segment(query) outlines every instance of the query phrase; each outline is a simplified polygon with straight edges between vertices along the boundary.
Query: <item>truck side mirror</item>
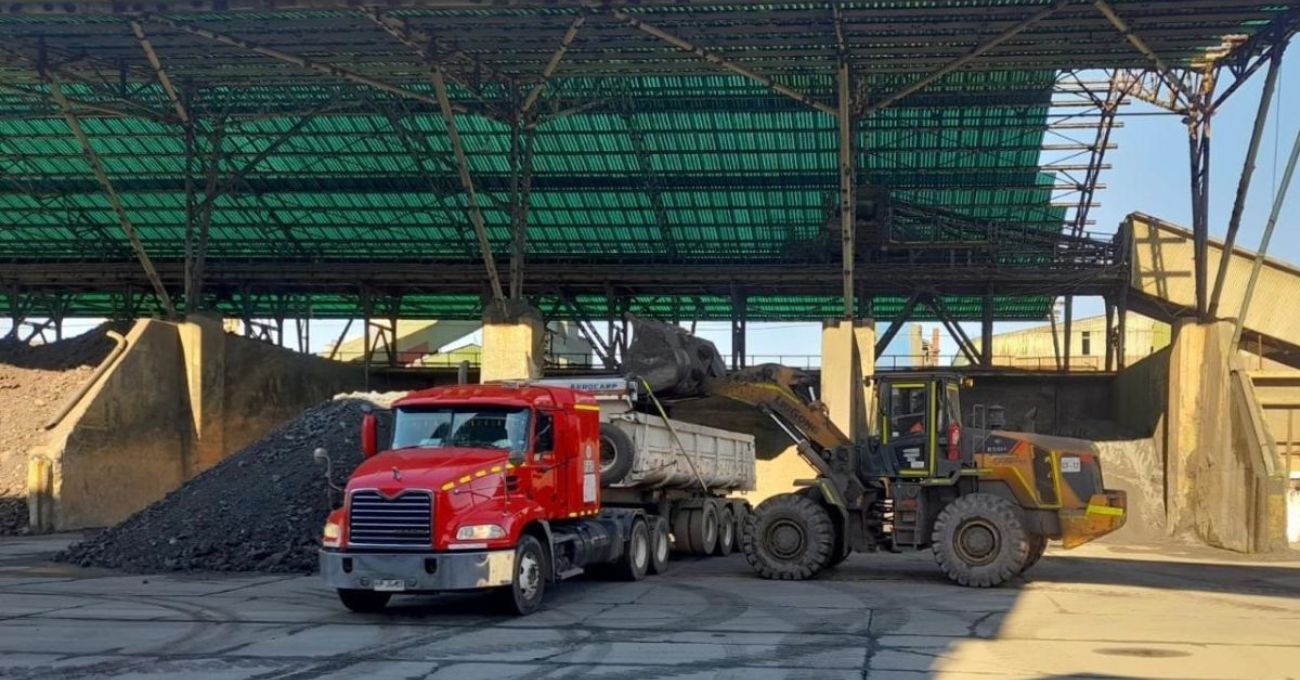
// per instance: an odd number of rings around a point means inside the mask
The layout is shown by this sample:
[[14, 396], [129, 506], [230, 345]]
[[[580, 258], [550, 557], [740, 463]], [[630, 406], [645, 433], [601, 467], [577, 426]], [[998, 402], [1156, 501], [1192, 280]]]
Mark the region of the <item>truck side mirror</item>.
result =
[[509, 451], [507, 457], [507, 462], [512, 465], [517, 467], [521, 465], [525, 462], [525, 451], [512, 448]]
[[361, 431], [361, 446], [363, 457], [368, 459], [374, 456], [378, 451], [378, 427], [377, 418], [374, 413], [366, 413], [363, 417]]

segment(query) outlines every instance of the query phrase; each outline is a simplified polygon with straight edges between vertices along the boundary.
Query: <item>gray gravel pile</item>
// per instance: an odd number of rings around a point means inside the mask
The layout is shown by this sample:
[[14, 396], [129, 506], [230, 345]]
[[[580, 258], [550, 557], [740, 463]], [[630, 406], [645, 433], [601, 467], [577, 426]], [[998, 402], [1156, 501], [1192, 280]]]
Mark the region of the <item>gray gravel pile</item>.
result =
[[363, 404], [374, 404], [381, 419], [380, 441], [387, 441], [388, 406], [399, 394], [345, 394], [316, 406], [186, 483], [168, 496], [117, 525], [63, 551], [54, 559], [84, 566], [118, 568], [134, 572], [185, 571], [261, 571], [310, 573], [315, 567], [321, 529], [331, 506], [323, 469], [312, 460], [313, 449], [326, 447], [333, 461], [333, 479], [340, 487], [361, 460], [359, 435]]

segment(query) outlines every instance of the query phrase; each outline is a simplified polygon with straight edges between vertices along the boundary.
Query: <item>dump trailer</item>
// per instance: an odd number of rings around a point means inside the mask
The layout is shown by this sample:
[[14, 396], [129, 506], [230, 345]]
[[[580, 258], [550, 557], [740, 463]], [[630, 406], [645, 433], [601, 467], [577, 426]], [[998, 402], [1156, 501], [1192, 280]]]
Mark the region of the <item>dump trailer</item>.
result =
[[372, 612], [384, 609], [393, 594], [492, 589], [508, 611], [524, 615], [538, 608], [549, 585], [589, 571], [635, 581], [666, 569], [671, 550], [701, 554], [730, 553], [749, 506], [726, 495], [754, 488], [753, 439], [747, 435], [683, 423], [633, 410], [633, 383], [613, 378], [586, 385], [542, 384], [502, 384], [442, 387], [415, 392], [395, 402], [391, 447], [379, 451], [377, 419], [371, 413], [362, 420], [363, 461], [347, 482], [341, 506], [330, 513], [323, 530], [320, 566], [323, 579], [352, 611]]

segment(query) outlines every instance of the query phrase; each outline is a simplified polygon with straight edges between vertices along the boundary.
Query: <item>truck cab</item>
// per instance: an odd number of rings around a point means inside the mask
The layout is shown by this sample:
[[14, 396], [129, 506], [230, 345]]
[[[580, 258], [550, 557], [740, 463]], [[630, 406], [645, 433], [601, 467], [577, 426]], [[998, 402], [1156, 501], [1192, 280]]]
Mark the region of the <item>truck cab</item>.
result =
[[642, 511], [601, 509], [599, 408], [593, 395], [563, 387], [539, 385], [477, 385], [434, 388], [413, 393], [393, 403], [392, 445], [379, 451], [377, 416], [369, 413], [362, 422], [363, 461], [347, 481], [342, 505], [330, 514], [323, 530], [320, 566], [324, 582], [336, 589], [343, 604], [356, 612], [384, 609], [392, 594], [494, 589], [507, 609], [521, 615], [537, 609], [548, 584], [598, 565], [632, 580], [644, 577], [650, 560], [650, 528]]

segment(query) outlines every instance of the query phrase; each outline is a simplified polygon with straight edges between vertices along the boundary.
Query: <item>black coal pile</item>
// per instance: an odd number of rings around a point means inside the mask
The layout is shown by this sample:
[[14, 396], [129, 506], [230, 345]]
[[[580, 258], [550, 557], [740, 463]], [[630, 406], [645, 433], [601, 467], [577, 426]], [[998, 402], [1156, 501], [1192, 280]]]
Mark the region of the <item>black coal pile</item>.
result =
[[331, 456], [334, 482], [340, 486], [361, 460], [359, 431], [364, 405], [374, 406], [381, 417], [381, 442], [388, 427], [386, 408], [397, 394], [346, 394], [316, 406], [186, 483], [168, 496], [117, 525], [59, 553], [54, 559], [84, 566], [118, 568], [135, 572], [182, 571], [257, 571], [310, 573], [315, 567], [321, 529], [331, 506], [323, 468], [312, 459], [315, 448], [324, 447]]
[[0, 535], [7, 535], [24, 534], [28, 532], [28, 513], [27, 502], [25, 498], [16, 498], [2, 497], [0, 501]]

